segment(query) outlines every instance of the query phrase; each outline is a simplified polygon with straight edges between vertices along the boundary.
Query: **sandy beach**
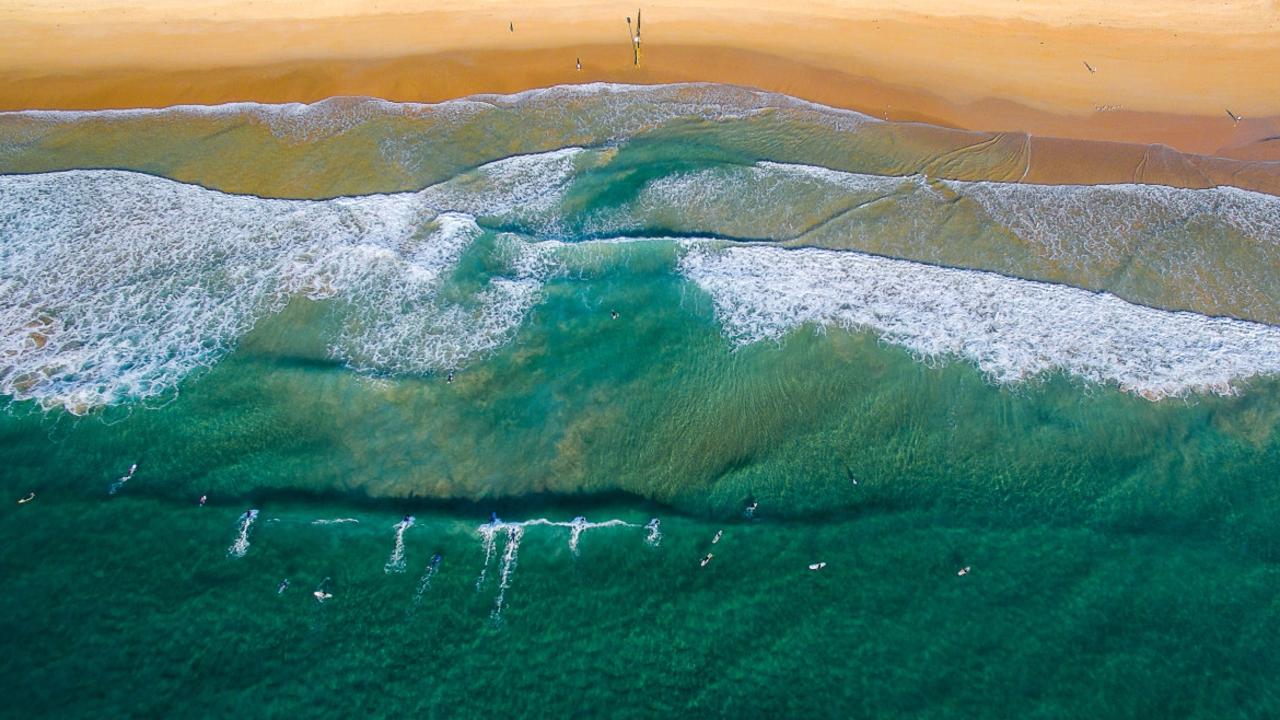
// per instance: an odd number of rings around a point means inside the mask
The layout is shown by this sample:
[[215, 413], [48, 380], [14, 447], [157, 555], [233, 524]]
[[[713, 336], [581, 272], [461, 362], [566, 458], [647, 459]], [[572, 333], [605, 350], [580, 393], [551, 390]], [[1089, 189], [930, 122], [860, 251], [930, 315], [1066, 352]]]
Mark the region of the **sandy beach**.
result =
[[731, 3], [720, 0], [644, 5], [641, 64], [633, 66], [625, 19], [635, 7], [541, 0], [532, 3], [296, 2], [154, 2], [125, 6], [111, 0], [77, 0], [54, 7], [12, 0], [0, 6], [0, 108], [91, 109], [237, 101], [313, 101], [336, 95], [367, 95], [405, 101], [435, 101], [483, 92], [510, 92], [562, 83], [714, 81], [757, 87], [895, 120], [914, 120], [967, 129], [1026, 132], [1040, 136], [1168, 145], [1181, 151], [1251, 160], [1280, 160], [1280, 76], [1274, 48], [1280, 46], [1280, 7], [1265, 1], [1209, 5], [1181, 0], [1116, 4], [1091, 0], [1065, 8], [1046, 2], [912, 0], [889, 9], [863, 0], [811, 3], [804, 11], [772, 9], [764, 2]]

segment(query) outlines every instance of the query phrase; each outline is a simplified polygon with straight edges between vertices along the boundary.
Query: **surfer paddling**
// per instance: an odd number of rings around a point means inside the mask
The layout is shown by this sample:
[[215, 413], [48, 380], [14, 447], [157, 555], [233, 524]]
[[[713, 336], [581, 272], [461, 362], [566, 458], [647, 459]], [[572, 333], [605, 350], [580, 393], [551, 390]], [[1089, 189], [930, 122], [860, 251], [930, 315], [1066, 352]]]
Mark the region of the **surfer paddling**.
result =
[[129, 469], [126, 475], [119, 478], [109, 487], [108, 494], [111, 495], [115, 495], [134, 475], [138, 466], [135, 462]]

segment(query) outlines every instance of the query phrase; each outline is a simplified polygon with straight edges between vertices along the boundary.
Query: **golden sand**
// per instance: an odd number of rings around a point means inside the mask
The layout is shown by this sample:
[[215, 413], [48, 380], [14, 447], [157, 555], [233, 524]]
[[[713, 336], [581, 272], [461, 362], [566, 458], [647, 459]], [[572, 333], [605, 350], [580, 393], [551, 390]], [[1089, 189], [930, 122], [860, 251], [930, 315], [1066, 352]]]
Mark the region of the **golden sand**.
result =
[[[1271, 0], [1225, 3], [1166, 0], [1048, 2], [1044, 0], [909, 0], [892, 4], [847, 0], [806, 3], [803, 9], [783, 10], [761, 0], [645, 3], [641, 66], [633, 67], [626, 21], [633, 6], [551, 0], [414, 3], [403, 0], [352, 3], [335, 0], [150, 0], [129, 6], [112, 0], [71, 0], [54, 9], [30, 0], [3, 0], [0, 4], [0, 108], [104, 108], [235, 101], [312, 101], [338, 94], [372, 95], [395, 100], [434, 101], [482, 92], [506, 92], [561, 83], [600, 81], [645, 83], [700, 80], [759, 87], [893, 119], [918, 120], [950, 126], [1070, 138], [1166, 144], [1182, 151], [1254, 160], [1280, 160], [1280, 84], [1280, 7]], [[1246, 118], [1235, 123], [1226, 110]]]

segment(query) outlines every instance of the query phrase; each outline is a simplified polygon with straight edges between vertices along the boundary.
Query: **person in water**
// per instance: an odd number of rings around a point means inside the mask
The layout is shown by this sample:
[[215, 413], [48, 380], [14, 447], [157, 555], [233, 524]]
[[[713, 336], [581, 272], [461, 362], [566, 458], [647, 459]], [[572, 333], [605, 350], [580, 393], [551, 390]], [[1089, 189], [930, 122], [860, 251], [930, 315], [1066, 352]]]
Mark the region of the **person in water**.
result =
[[282, 594], [289, 587], [290, 583], [288, 578], [284, 578], [278, 585], [277, 590], [278, 594]]
[[617, 320], [620, 316], [619, 312], [615, 309], [611, 309], [610, 313], [613, 320]]
[[206, 505], [208, 497], [207, 494], [201, 496], [198, 502], [198, 506], [202, 507]]

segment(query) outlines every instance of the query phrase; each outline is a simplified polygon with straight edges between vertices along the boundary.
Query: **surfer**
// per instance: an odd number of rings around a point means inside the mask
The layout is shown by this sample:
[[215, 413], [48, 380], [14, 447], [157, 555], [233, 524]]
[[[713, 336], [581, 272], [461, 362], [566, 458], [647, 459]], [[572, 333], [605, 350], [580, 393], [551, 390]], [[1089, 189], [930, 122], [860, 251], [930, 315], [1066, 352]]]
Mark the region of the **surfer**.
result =
[[323, 603], [334, 596], [330, 593], [325, 592], [322, 590], [317, 590], [313, 592], [313, 596], [317, 599], [318, 602]]
[[137, 468], [137, 463], [131, 465], [127, 474], [117, 479], [109, 488], [108, 494], [113, 495], [117, 493], [134, 475]]
[[618, 311], [615, 309], [611, 309], [610, 314], [612, 319], [615, 320], [619, 319], [620, 315]]
[[826, 567], [827, 563], [824, 561], [811, 564], [807, 567], [812, 571], [820, 570]]
[[713, 545], [719, 542], [723, 534], [723, 530], [719, 530], [721, 531], [717, 531], [712, 540]]
[[700, 561], [700, 567], [705, 567], [713, 558], [713, 553], [709, 553]]
[[958, 571], [958, 576], [964, 576], [970, 573], [971, 567], [969, 566], [965, 566]]
[[208, 497], [206, 493], [200, 497], [198, 502], [198, 506], [202, 507], [206, 505]]
[[451, 384], [454, 380], [454, 375], [455, 377], [454, 371], [450, 370], [447, 374], [446, 382]]
[[435, 570], [438, 568], [442, 560], [442, 556], [438, 553], [433, 555], [433, 556], [430, 562], [430, 569]]
[[287, 577], [278, 584], [277, 593], [282, 594], [289, 587], [290, 583]]
[[758, 506], [758, 501], [752, 500], [747, 506], [744, 511], [744, 515], [749, 519], [754, 518], [755, 513]]
[[25, 504], [30, 502], [35, 499], [36, 494], [32, 491], [25, 497], [21, 498], [17, 500], [17, 504]]

